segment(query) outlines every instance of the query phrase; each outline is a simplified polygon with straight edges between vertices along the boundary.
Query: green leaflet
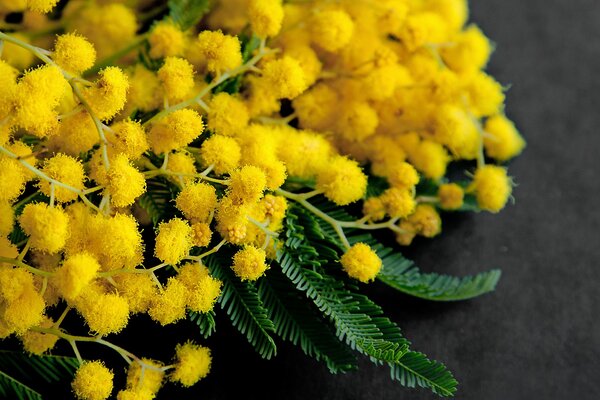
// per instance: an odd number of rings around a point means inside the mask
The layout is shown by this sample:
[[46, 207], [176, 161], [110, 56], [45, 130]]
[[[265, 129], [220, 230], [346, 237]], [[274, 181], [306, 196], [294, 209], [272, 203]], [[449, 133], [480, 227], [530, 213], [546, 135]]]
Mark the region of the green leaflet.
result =
[[42, 395], [34, 389], [22, 382], [22, 380], [33, 381], [37, 378], [41, 378], [48, 383], [71, 379], [79, 364], [76, 358], [59, 356], [46, 355], [42, 356], [32, 355], [28, 355], [23, 352], [0, 350], [0, 395], [2, 398], [31, 399], [42, 399]]
[[[400, 291], [413, 296], [434, 301], [454, 301], [470, 299], [490, 292], [494, 290], [501, 276], [501, 271], [496, 269], [480, 273], [474, 276], [457, 277], [432, 273], [422, 273], [414, 263], [404, 257], [396, 250], [384, 246], [379, 243], [369, 234], [362, 231], [356, 231], [349, 230], [348, 239], [351, 244], [363, 242], [371, 246], [382, 260], [383, 267], [377, 278], [382, 282]], [[332, 227], [326, 222], [315, 218], [323, 236], [342, 253], [343, 247]], [[341, 220], [352, 220], [351, 216], [342, 209], [322, 200], [315, 202], [319, 208], [335, 218]]]
[[285, 340], [289, 341], [295, 345], [299, 344], [304, 353], [320, 361], [324, 361], [332, 373], [345, 372], [356, 368], [356, 357], [340, 342], [331, 328], [300, 294], [285, 276], [278, 269], [271, 269], [265, 277], [261, 278], [258, 286], [260, 295], [269, 313], [269, 317], [274, 323], [276, 333]]
[[136, 201], [148, 214], [154, 226], [155, 226], [160, 222], [175, 215], [179, 214], [172, 201], [177, 196], [179, 189], [165, 178], [161, 177], [147, 179], [147, 191]]
[[260, 298], [256, 286], [250, 282], [242, 282], [225, 263], [221, 263], [218, 259], [231, 259], [231, 257], [221, 256], [208, 256], [205, 263], [214, 278], [220, 279], [223, 283], [222, 293], [219, 299], [220, 307], [226, 311], [233, 324], [241, 333], [245, 335], [250, 343], [263, 358], [269, 359], [276, 354], [276, 345], [270, 333], [275, 331], [275, 326], [268, 316], [268, 312]]
[[321, 233], [317, 223], [308, 212], [297, 207], [292, 206], [288, 212], [285, 229], [286, 239], [283, 250], [278, 253], [278, 260], [285, 275], [316, 304], [319, 309], [335, 323], [338, 338], [352, 348], [369, 357], [371, 361], [377, 364], [388, 364], [392, 370], [392, 376], [402, 384], [411, 387], [417, 384], [430, 389], [441, 396], [451, 396], [456, 392], [457, 383], [453, 376], [442, 364], [429, 360], [421, 354], [409, 350], [410, 343], [402, 336], [398, 326], [383, 315], [381, 308], [363, 295], [356, 293], [353, 287], [326, 274], [319, 257], [318, 244], [326, 239]]
[[212, 335], [216, 330], [215, 312], [212, 310], [206, 313], [202, 313], [194, 312], [190, 311], [188, 315], [189, 320], [197, 324], [198, 327], [202, 336], [206, 339]]
[[186, 30], [197, 24], [200, 20], [210, 9], [210, 0], [169, 0], [168, 2], [169, 14], [173, 21], [179, 25], [182, 30]]

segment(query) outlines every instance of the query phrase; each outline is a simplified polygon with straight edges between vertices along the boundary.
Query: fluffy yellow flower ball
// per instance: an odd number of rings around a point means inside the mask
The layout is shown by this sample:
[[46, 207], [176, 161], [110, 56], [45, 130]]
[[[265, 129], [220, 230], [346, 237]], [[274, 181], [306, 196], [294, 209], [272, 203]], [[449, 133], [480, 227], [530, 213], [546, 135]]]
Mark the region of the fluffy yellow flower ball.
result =
[[82, 400], [103, 400], [108, 398], [112, 391], [114, 374], [100, 361], [86, 361], [80, 366], [75, 375], [72, 385], [73, 390], [78, 398]]
[[340, 259], [341, 265], [348, 275], [364, 283], [374, 280], [382, 267], [382, 261], [372, 249], [367, 245], [363, 243], [355, 243]]
[[252, 30], [258, 37], [263, 38], [272, 37], [278, 34], [281, 29], [284, 16], [284, 11], [281, 0], [250, 0], [248, 7], [248, 16]]
[[6, 236], [12, 232], [14, 223], [14, 214], [13, 209], [10, 203], [6, 201], [0, 201], [0, 236]]
[[335, 52], [346, 46], [350, 41], [354, 32], [354, 23], [348, 14], [341, 10], [326, 10], [315, 14], [310, 20], [309, 25], [310, 33], [312, 42], [323, 49], [331, 52]]
[[397, 164], [388, 177], [389, 182], [393, 187], [400, 188], [413, 188], [419, 181], [419, 176], [415, 168], [410, 164], [406, 162], [402, 162]]
[[32, 248], [47, 252], [52, 254], [62, 250], [69, 235], [69, 217], [63, 210], [57, 207], [53, 208], [44, 203], [30, 203], [24, 207], [22, 214], [19, 217], [19, 222], [24, 232], [29, 236], [30, 244]]
[[190, 109], [181, 109], [173, 112], [153, 124], [148, 136], [149, 141], [152, 149], [155, 153], [162, 153], [171, 151], [188, 145], [195, 139], [202, 134], [204, 127], [202, 119], [198, 113]]
[[68, 33], [58, 36], [57, 38], [52, 56], [55, 62], [62, 68], [74, 74], [79, 74], [93, 66], [96, 59], [96, 52], [93, 45], [85, 38], [73, 33]]
[[246, 246], [234, 255], [232, 268], [235, 274], [242, 280], [249, 280], [254, 281], [261, 277], [268, 268], [266, 261], [266, 255], [265, 250], [252, 246]]
[[0, 157], [0, 200], [5, 201], [11, 201], [18, 197], [23, 191], [28, 178], [24, 171], [21, 169], [16, 161], [5, 157]]
[[484, 136], [484, 145], [487, 155], [501, 162], [506, 161], [520, 154], [526, 146], [525, 140], [520, 135], [512, 121], [508, 120], [504, 115], [497, 115], [487, 119], [484, 129], [486, 133]]
[[212, 165], [213, 167], [213, 171], [218, 175], [229, 173], [239, 166], [241, 157], [241, 146], [232, 138], [216, 134], [212, 136], [202, 143], [200, 154], [203, 168], [206, 168]]
[[109, 149], [110, 153], [122, 153], [132, 160], [135, 160], [142, 156], [143, 153], [149, 149], [149, 146], [145, 130], [139, 122], [127, 119], [125, 120], [119, 121], [111, 125], [112, 134], [107, 137], [110, 144]]
[[186, 286], [176, 278], [170, 277], [165, 288], [154, 300], [149, 308], [148, 313], [152, 319], [164, 326], [175, 322], [185, 317], [185, 313], [188, 295]]
[[170, 376], [170, 380], [178, 382], [187, 387], [192, 386], [200, 380], [208, 375], [211, 365], [211, 360], [210, 349], [195, 344], [191, 342], [176, 346], [176, 359], [175, 368]]
[[464, 199], [464, 191], [460, 185], [453, 183], [449, 183], [440, 185], [438, 189], [438, 195], [440, 207], [445, 210], [456, 210], [462, 207]]
[[230, 193], [230, 197], [235, 204], [239, 204], [254, 203], [259, 200], [262, 196], [267, 184], [265, 173], [258, 167], [247, 165], [236, 171], [231, 174], [229, 187]]
[[163, 66], [158, 70], [157, 74], [169, 102], [174, 103], [184, 100], [189, 96], [194, 86], [194, 73], [192, 65], [185, 59], [177, 57], [167, 57], [164, 62]]
[[210, 109], [208, 112], [208, 121], [207, 128], [219, 134], [227, 136], [233, 136], [247, 126], [250, 116], [247, 108], [244, 102], [237, 98], [225, 92], [221, 92], [213, 97], [209, 103]]
[[239, 67], [242, 63], [241, 45], [239, 39], [236, 37], [224, 34], [220, 31], [201, 31], [198, 36], [197, 39], [190, 44], [186, 57], [196, 68], [207, 71], [214, 74], [218, 74]]
[[99, 78], [95, 85], [83, 91], [83, 95], [95, 116], [102, 120], [108, 120], [122, 110], [126, 101], [127, 92], [129, 88], [129, 83], [127, 75], [118, 67], [111, 66], [104, 69], [99, 72]]
[[[21, 340], [23, 347], [26, 351], [37, 355], [41, 355], [54, 347], [56, 343], [60, 338], [56, 335], [32, 331], [30, 330], [21, 335], [19, 339]], [[38, 325], [43, 328], [51, 328], [55, 321], [45, 316], [44, 316], [42, 320]]]
[[347, 205], [360, 199], [365, 193], [367, 186], [367, 178], [359, 166], [357, 162], [341, 156], [337, 156], [330, 160], [329, 165], [318, 174], [316, 188], [322, 191], [327, 198], [339, 205]]
[[268, 90], [277, 98], [282, 98], [293, 99], [299, 95], [307, 89], [306, 77], [302, 68], [297, 60], [289, 56], [285, 56], [279, 59], [266, 61], [262, 68], [262, 78]]
[[[146, 368], [142, 369], [142, 365], [139, 362], [135, 361], [130, 364], [127, 373], [127, 387], [131, 394], [131, 397], [122, 396], [118, 396], [118, 400], [127, 400], [125, 399], [136, 400], [153, 399], [155, 394], [158, 392], [162, 384], [164, 376], [164, 372], [158, 370], [153, 368]], [[145, 358], [142, 358], [142, 362], [147, 365], [158, 368], [163, 367], [163, 366], [160, 362]]]
[[191, 310], [197, 312], [205, 313], [212, 310], [217, 299], [220, 295], [222, 282], [210, 276], [207, 268], [196, 263], [194, 264], [187, 264], [180, 268], [178, 275], [178, 279], [187, 287], [187, 307]]
[[493, 165], [487, 165], [480, 168], [476, 171], [472, 182], [468, 189], [471, 192], [475, 192], [477, 202], [480, 208], [489, 212], [496, 213], [503, 209], [507, 202], [512, 192], [512, 183], [505, 168]]
[[428, 204], [418, 204], [415, 209], [414, 213], [409, 216], [406, 221], [410, 224], [412, 228], [411, 231], [427, 238], [431, 238], [441, 233], [441, 219], [438, 213], [434, 207]]
[[160, 223], [158, 227], [158, 233], [156, 237], [155, 252], [155, 256], [165, 263], [172, 265], [178, 264], [183, 258], [187, 256], [192, 246], [192, 230], [189, 224], [183, 220], [178, 218], [174, 218], [167, 222]]
[[150, 51], [149, 53], [152, 58], [158, 58], [179, 56], [183, 55], [186, 48], [187, 40], [185, 33], [181, 31], [178, 26], [169, 20], [164, 20], [155, 24], [151, 31], [148, 41], [150, 45]]
[[386, 213], [393, 218], [403, 218], [413, 213], [416, 206], [416, 201], [412, 192], [405, 188], [395, 188], [393, 187], [386, 190], [381, 197], [381, 199], [386, 209]]
[[106, 175], [106, 191], [110, 194], [112, 203], [117, 207], [124, 207], [133, 204], [134, 201], [146, 191], [146, 182], [143, 174], [136, 169], [131, 163], [125, 154], [119, 154], [111, 161], [109, 170]]
[[127, 324], [129, 319], [130, 310], [126, 299], [116, 293], [103, 293], [101, 288], [94, 287], [92, 283], [76, 300], [76, 306], [88, 325], [90, 330], [104, 336], [108, 334], [120, 332]]
[[126, 273], [118, 275], [113, 278], [115, 280], [117, 289], [120, 295], [126, 299], [129, 305], [131, 314], [146, 312], [154, 298], [158, 294], [158, 290], [156, 284], [150, 276], [146, 273]]
[[88, 284], [95, 278], [97, 273], [100, 269], [100, 265], [94, 257], [86, 253], [80, 253], [68, 257], [61, 266], [55, 272], [55, 274], [52, 278], [52, 282], [58, 290], [62, 297], [68, 300], [72, 300], [78, 297]]
[[[79, 160], [64, 154], [59, 154], [47, 160], [44, 164], [42, 171], [51, 178], [70, 186], [80, 191], [84, 189], [85, 172], [82, 164]], [[72, 201], [78, 199], [78, 193], [60, 186], [54, 186], [55, 201], [63, 203]], [[39, 184], [41, 192], [50, 197], [52, 191], [50, 182], [42, 179]]]
[[176, 199], [176, 205], [179, 210], [181, 210], [186, 218], [194, 222], [206, 222], [211, 214], [215, 209], [217, 205], [217, 197], [215, 188], [212, 185], [203, 183], [197, 183], [195, 184], [186, 186], [179, 194]]
[[58, 0], [27, 0], [27, 7], [29, 10], [45, 14], [50, 12], [54, 8], [58, 2]]

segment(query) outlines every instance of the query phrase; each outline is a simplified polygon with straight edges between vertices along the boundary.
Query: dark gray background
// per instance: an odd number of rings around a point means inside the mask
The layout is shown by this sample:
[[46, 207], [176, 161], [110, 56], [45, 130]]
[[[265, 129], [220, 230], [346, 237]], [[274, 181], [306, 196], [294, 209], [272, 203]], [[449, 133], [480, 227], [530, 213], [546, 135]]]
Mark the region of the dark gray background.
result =
[[[600, 325], [598, 321], [600, 269], [600, 217], [597, 205], [600, 188], [597, 155], [600, 143], [600, 113], [598, 101], [600, 89], [600, 3], [594, 0], [472, 0], [472, 18], [498, 45], [488, 70], [504, 84], [512, 84], [507, 101], [507, 112], [516, 122], [529, 143], [525, 154], [511, 164], [510, 171], [519, 185], [514, 192], [516, 203], [497, 216], [486, 214], [463, 216], [446, 220], [444, 234], [438, 239], [420, 242], [409, 254], [423, 269], [452, 274], [467, 274], [498, 267], [503, 269], [504, 275], [495, 293], [473, 301], [454, 304], [434, 304], [410, 299], [382, 286], [369, 288], [369, 294], [403, 329], [415, 348], [447, 364], [460, 382], [457, 398], [481, 400], [558, 399], [600, 399]], [[263, 361], [254, 356], [247, 343], [221, 319], [217, 341], [213, 343], [215, 365], [211, 375], [194, 390], [199, 398], [226, 399], [242, 395], [248, 399], [431, 399], [437, 397], [424, 390], [405, 389], [389, 380], [387, 370], [362, 362], [360, 371], [346, 375], [330, 376], [325, 368], [289, 346], [280, 347], [278, 357], [272, 361]]]

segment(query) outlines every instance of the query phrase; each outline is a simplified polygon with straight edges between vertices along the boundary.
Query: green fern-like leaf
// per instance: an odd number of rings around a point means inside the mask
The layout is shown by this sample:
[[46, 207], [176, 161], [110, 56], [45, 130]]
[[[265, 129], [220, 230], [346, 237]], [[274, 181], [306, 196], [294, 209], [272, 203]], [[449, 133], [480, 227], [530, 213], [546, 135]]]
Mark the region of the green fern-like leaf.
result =
[[206, 313], [189, 312], [188, 318], [193, 322], [197, 324], [201, 334], [205, 339], [211, 336], [216, 330], [216, 325], [214, 309]]
[[147, 191], [138, 199], [138, 203], [147, 213], [155, 226], [160, 222], [164, 220], [168, 217], [178, 213], [171, 201], [177, 196], [179, 189], [166, 179], [159, 177], [158, 178], [148, 179], [147, 182]]
[[410, 387], [414, 387], [418, 386], [431, 389], [435, 393], [441, 396], [448, 397], [453, 396], [456, 391], [458, 383], [444, 365], [436, 361], [429, 360], [424, 354], [417, 352], [409, 351], [400, 358], [395, 364], [390, 366], [392, 379], [399, 381], [403, 386]]
[[[501, 276], [501, 271], [496, 269], [483, 272], [473, 276], [458, 277], [433, 273], [424, 273], [411, 261], [407, 259], [398, 251], [381, 245], [373, 236], [362, 231], [350, 230], [347, 236], [351, 244], [361, 242], [369, 244], [383, 261], [383, 267], [377, 279], [401, 292], [417, 297], [434, 301], [454, 301], [470, 299], [490, 292], [494, 290]], [[343, 253], [344, 249], [334, 229], [325, 221], [318, 219], [318, 225], [321, 229], [321, 233], [339, 253]], [[341, 208], [323, 200], [314, 203], [321, 209], [339, 220], [352, 220], [353, 218]]]
[[276, 333], [285, 340], [291, 341], [295, 346], [299, 344], [304, 353], [320, 361], [324, 361], [331, 372], [335, 373], [348, 371], [356, 368], [356, 359], [346, 346], [340, 342], [331, 328], [315, 310], [311, 307], [290, 282], [279, 270], [271, 269], [265, 278], [261, 279], [258, 286], [260, 296], [269, 312], [269, 317], [274, 323]]
[[3, 398], [30, 399], [42, 399], [41, 394], [22, 381], [35, 382], [35, 380], [40, 379], [48, 383], [58, 382], [71, 379], [79, 364], [76, 358], [50, 355], [37, 356], [15, 351], [0, 350], [0, 394]]
[[175, 23], [179, 24], [182, 30], [186, 30], [197, 24], [203, 16], [205, 14], [210, 10], [210, 0], [169, 0], [168, 5], [170, 13], [169, 15]]
[[219, 301], [221, 308], [225, 310], [234, 325], [241, 333], [245, 335], [250, 343], [263, 358], [269, 359], [276, 354], [276, 345], [270, 333], [275, 331], [275, 326], [268, 316], [268, 312], [260, 298], [256, 286], [250, 282], [243, 282], [238, 279], [229, 267], [220, 262], [216, 255], [206, 258], [206, 264], [210, 271], [212, 276], [223, 281], [223, 288]]

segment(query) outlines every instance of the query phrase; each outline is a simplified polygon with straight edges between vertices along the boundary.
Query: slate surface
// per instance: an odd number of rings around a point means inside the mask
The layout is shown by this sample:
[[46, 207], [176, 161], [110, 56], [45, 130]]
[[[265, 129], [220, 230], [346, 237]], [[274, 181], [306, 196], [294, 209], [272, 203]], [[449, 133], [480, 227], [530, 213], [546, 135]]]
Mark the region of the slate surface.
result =
[[[496, 293], [477, 300], [454, 304], [435, 304], [411, 299], [380, 286], [368, 292], [402, 328], [416, 348], [447, 364], [461, 383], [457, 398], [478, 400], [563, 399], [600, 399], [600, 291], [600, 213], [597, 206], [600, 189], [598, 153], [600, 146], [600, 77], [600, 3], [593, 0], [475, 0], [471, 3], [472, 17], [498, 45], [489, 69], [502, 83], [509, 84], [507, 114], [514, 119], [529, 142], [527, 153], [512, 163], [510, 171], [519, 185], [515, 191], [516, 203], [498, 216], [484, 214], [445, 219], [445, 232], [441, 238], [421, 243], [409, 253], [423, 269], [454, 274], [466, 274], [500, 266], [505, 273]], [[360, 372], [331, 377], [324, 367], [303, 356], [299, 350], [283, 345], [275, 361], [263, 361], [253, 355], [247, 344], [221, 320], [217, 342], [213, 343], [215, 362], [213, 375], [195, 389], [200, 399], [227, 399], [242, 396], [246, 399], [432, 399], [437, 397], [423, 390], [407, 390], [390, 381], [386, 370], [362, 361]]]

